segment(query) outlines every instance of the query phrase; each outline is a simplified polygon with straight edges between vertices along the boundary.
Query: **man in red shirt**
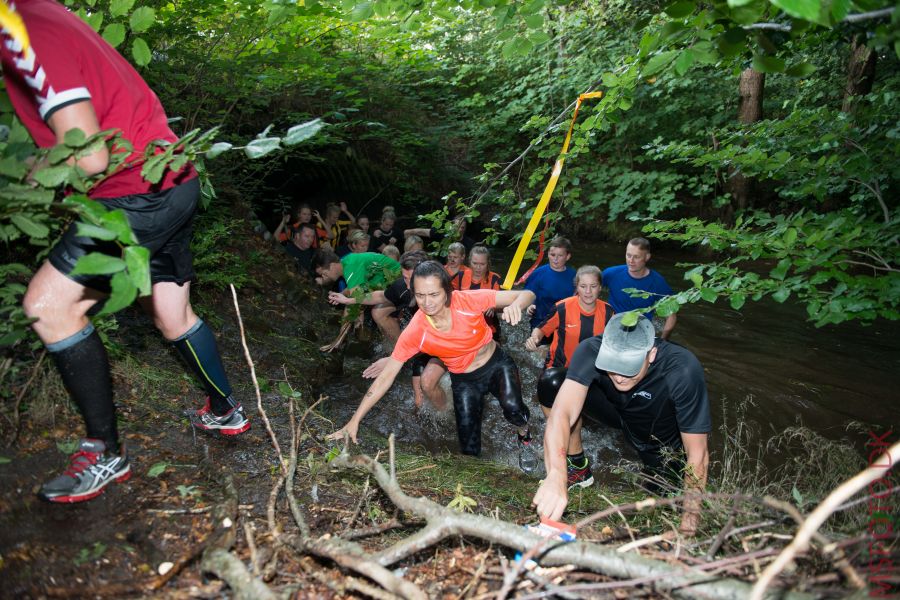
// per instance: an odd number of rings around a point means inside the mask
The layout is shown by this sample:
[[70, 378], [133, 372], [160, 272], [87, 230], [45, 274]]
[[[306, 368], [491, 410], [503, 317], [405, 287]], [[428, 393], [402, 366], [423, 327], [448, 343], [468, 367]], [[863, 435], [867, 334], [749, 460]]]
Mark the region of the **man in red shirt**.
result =
[[[88, 195], [110, 209], [123, 209], [140, 244], [150, 251], [152, 294], [144, 304], [165, 338], [170, 341], [201, 381], [209, 394], [204, 408], [190, 412], [195, 427], [228, 435], [243, 433], [251, 426], [233, 396], [211, 331], [191, 308], [189, 293], [194, 274], [189, 245], [200, 187], [195, 169], [189, 164], [176, 171], [169, 170], [158, 184], [151, 184], [141, 177], [141, 157], [153, 140], [176, 141], [159, 100], [128, 62], [78, 17], [53, 0], [19, 0], [15, 8], [24, 22], [30, 42], [27, 46], [4, 28], [0, 34], [0, 54], [7, 91], [18, 116], [39, 146], [46, 149], [63, 141], [67, 132], [79, 128], [87, 137], [108, 129], [116, 130], [134, 146], [123, 165], [94, 185]], [[89, 310], [110, 291], [109, 276], [72, 275], [77, 259], [93, 251], [119, 256], [121, 251], [115, 244], [79, 236], [77, 227], [69, 227], [30, 282], [24, 301], [25, 314], [34, 319], [33, 327], [54, 360], [64, 383], [85, 419], [87, 434], [64, 473], [43, 485], [38, 496], [51, 502], [81, 502], [98, 496], [109, 483], [130, 477], [130, 464], [118, 437], [108, 357], [99, 336], [86, 316]], [[112, 159], [128, 150], [103, 146], [100, 150], [72, 161], [89, 176], [105, 173]]]

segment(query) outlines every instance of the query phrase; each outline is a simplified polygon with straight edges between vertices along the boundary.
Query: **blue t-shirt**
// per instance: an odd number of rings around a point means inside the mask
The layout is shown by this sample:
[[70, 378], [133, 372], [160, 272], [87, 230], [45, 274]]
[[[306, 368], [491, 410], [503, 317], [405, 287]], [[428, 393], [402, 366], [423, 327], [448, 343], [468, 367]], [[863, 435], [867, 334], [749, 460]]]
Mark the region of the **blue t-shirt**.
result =
[[531, 274], [527, 280], [525, 288], [535, 293], [536, 298], [535, 303], [536, 309], [530, 322], [532, 328], [539, 326], [553, 310], [556, 302], [573, 295], [574, 291], [574, 278], [576, 273], [575, 269], [568, 267], [562, 272], [555, 271], [547, 264], [539, 267]]
[[[653, 305], [664, 296], [672, 295], [673, 291], [662, 276], [657, 272], [651, 269], [647, 276], [638, 279], [631, 276], [628, 271], [627, 264], [606, 268], [602, 273], [602, 285], [609, 290], [608, 303], [612, 306], [616, 313], [624, 312], [636, 309], [646, 308]], [[639, 289], [654, 294], [647, 298], [633, 297], [623, 290], [629, 288]], [[653, 310], [643, 313], [649, 318], [653, 318]]]

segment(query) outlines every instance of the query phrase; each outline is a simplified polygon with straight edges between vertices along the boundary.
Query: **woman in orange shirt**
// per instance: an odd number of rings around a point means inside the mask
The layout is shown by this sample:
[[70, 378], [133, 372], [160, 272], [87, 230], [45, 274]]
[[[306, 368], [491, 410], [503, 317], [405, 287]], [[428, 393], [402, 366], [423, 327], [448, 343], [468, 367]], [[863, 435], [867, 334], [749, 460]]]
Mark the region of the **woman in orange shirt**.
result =
[[[539, 327], [535, 328], [524, 344], [528, 350], [535, 351], [543, 339], [550, 338], [550, 349], [546, 363], [537, 384], [538, 399], [544, 414], [548, 417], [559, 389], [566, 377], [568, 365], [578, 344], [584, 340], [602, 333], [614, 312], [611, 306], [599, 299], [602, 280], [601, 270], [595, 266], [582, 266], [575, 272], [575, 295], [557, 302], [553, 310]], [[593, 482], [589, 461], [584, 455], [580, 435], [581, 429], [580, 422], [574, 427], [567, 453], [569, 486], [589, 487]]]
[[411, 286], [419, 309], [399, 338], [391, 356], [376, 362], [363, 375], [377, 375], [350, 421], [328, 437], [335, 440], [348, 434], [355, 443], [360, 421], [388, 391], [405, 362], [421, 352], [443, 361], [450, 373], [459, 442], [462, 454], [478, 456], [481, 451], [481, 430], [484, 404], [483, 395], [489, 392], [499, 400], [505, 418], [517, 429], [520, 467], [528, 473], [538, 465], [528, 426], [529, 411], [523, 401], [518, 369], [512, 360], [493, 339], [483, 314], [489, 308], [502, 309], [501, 318], [514, 326], [520, 321], [524, 310], [534, 301], [534, 294], [528, 290], [500, 291], [493, 290], [459, 291], [452, 290], [448, 274], [440, 264], [434, 261], [426, 261], [416, 266], [411, 278]]

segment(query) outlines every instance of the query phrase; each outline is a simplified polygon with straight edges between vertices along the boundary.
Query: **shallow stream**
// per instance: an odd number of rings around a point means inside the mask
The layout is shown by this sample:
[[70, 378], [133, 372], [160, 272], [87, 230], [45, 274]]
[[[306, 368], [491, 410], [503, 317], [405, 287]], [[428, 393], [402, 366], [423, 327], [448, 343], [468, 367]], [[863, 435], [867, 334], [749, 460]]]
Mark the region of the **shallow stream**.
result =
[[[848, 437], [861, 445], [868, 429], [886, 430], [900, 424], [900, 324], [882, 321], [868, 327], [853, 323], [817, 328], [805, 320], [805, 309], [790, 302], [781, 305], [769, 300], [746, 304], [740, 312], [732, 310], [725, 298], [713, 304], [704, 302], [682, 307], [672, 340], [692, 350], [704, 366], [711, 403], [714, 431], [710, 441], [714, 461], [722, 442], [721, 423], [733, 423], [741, 403], [751, 400], [744, 418], [766, 438], [800, 423], [830, 439]], [[368, 414], [360, 429], [363, 440], [371, 429], [386, 437], [392, 431], [401, 443], [419, 444], [435, 452], [458, 452], [452, 408], [443, 413], [428, 407], [416, 411], [408, 373], [404, 371], [386, 397]], [[379, 341], [373, 347], [354, 342], [346, 354], [343, 377], [337, 378], [322, 391], [332, 397], [338, 427], [352, 414], [369, 383], [359, 375], [374, 357], [387, 354]], [[533, 397], [541, 360], [524, 349], [523, 342], [528, 333], [527, 323], [512, 328], [504, 324], [504, 346], [519, 366], [524, 390], [538, 440], [542, 438], [544, 419]], [[603, 476], [603, 466], [637, 460], [621, 433], [595, 423], [587, 423], [583, 442], [595, 465], [595, 475]], [[483, 458], [516, 465], [515, 435], [493, 398], [488, 396], [483, 431]], [[624, 262], [624, 244], [578, 244], [570, 265], [594, 264], [602, 268]], [[692, 255], [663, 250], [655, 252], [649, 266], [661, 272], [675, 290], [687, 288], [679, 262], [698, 262]], [[509, 250], [501, 248], [493, 260], [493, 270], [504, 276]], [[858, 428], [847, 431], [850, 422], [862, 423]]]

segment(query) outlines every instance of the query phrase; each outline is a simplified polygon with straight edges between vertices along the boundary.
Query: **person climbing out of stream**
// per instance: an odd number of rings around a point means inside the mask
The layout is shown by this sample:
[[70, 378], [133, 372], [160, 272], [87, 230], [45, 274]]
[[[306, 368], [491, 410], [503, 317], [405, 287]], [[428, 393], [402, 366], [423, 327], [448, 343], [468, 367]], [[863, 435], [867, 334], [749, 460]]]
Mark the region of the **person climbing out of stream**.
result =
[[[53, 0], [20, 0], [15, 4], [31, 40], [28, 48], [4, 30], [0, 50], [5, 84], [15, 111], [39, 147], [47, 149], [65, 141], [68, 133], [78, 128], [88, 137], [105, 130], [118, 130], [133, 147], [126, 161], [139, 165], [148, 146], [156, 140], [177, 141], [158, 98], [131, 65], [81, 19]], [[83, 416], [87, 432], [63, 473], [41, 486], [38, 495], [46, 501], [61, 503], [83, 502], [100, 495], [109, 483], [130, 478], [131, 469], [125, 448], [119, 437], [108, 355], [99, 335], [86, 314], [111, 291], [110, 276], [74, 275], [77, 259], [94, 251], [120, 258], [122, 250], [117, 244], [82, 236], [74, 223], [63, 234], [30, 282], [23, 303], [32, 326], [53, 359], [66, 388]], [[144, 180], [139, 167], [121, 168], [94, 184], [88, 195], [109, 210], [123, 210], [138, 241], [150, 254], [151, 295], [141, 302], [153, 317], [155, 325], [202, 382], [208, 394], [204, 407], [190, 411], [191, 424], [205, 431], [235, 436], [251, 428], [240, 404], [234, 397], [211, 330], [192, 310], [189, 291], [195, 276], [190, 248], [193, 218], [201, 191], [196, 169], [189, 163], [177, 170], [168, 170], [157, 185]], [[105, 144], [89, 154], [69, 159], [90, 177], [106, 172], [113, 152]]]
[[[527, 350], [535, 352], [544, 339], [550, 339], [550, 348], [545, 365], [537, 381], [537, 396], [543, 412], [548, 419], [559, 389], [566, 377], [567, 370], [573, 354], [579, 343], [589, 338], [603, 333], [606, 325], [614, 314], [612, 307], [599, 299], [602, 279], [599, 267], [586, 264], [577, 270], [574, 279], [575, 295], [557, 302], [549, 316], [531, 334], [524, 344]], [[566, 460], [568, 487], [589, 487], [594, 481], [590, 463], [583, 450], [581, 435], [582, 421], [580, 415], [569, 437]]]
[[693, 353], [677, 344], [656, 338], [653, 323], [641, 314], [634, 326], [625, 325], [624, 318], [629, 313], [619, 313], [609, 321], [602, 335], [589, 338], [578, 345], [572, 357], [565, 380], [558, 391], [545, 427], [544, 446], [547, 474], [532, 500], [539, 514], [553, 520], [559, 520], [568, 503], [567, 456], [573, 428], [577, 425], [584, 409], [611, 427], [622, 429], [628, 442], [636, 449], [643, 464], [649, 491], [658, 492], [671, 481], [681, 480], [685, 496], [680, 532], [692, 536], [700, 523], [701, 496], [706, 484], [708, 464], [708, 435], [712, 428], [709, 403], [702, 365]]
[[466, 254], [467, 252], [465, 246], [459, 242], [452, 242], [448, 248], [447, 261], [444, 268], [450, 278], [452, 290], [466, 290], [463, 286], [463, 281], [471, 282], [472, 276], [471, 269], [465, 265]]
[[481, 452], [481, 433], [484, 405], [483, 396], [489, 392], [499, 401], [505, 417], [515, 428], [519, 450], [519, 464], [523, 471], [530, 472], [536, 468], [537, 462], [528, 424], [529, 412], [523, 400], [518, 368], [502, 348], [493, 340], [491, 331], [483, 316], [484, 311], [490, 308], [502, 310], [501, 319], [514, 326], [521, 320], [523, 312], [534, 300], [533, 292], [525, 290], [501, 291], [492, 290], [452, 291], [449, 275], [437, 261], [426, 261], [416, 266], [411, 278], [411, 285], [419, 310], [400, 335], [392, 355], [375, 362], [363, 375], [376, 377], [351, 419], [339, 430], [329, 435], [329, 439], [339, 439], [346, 435], [356, 443], [360, 421], [388, 391], [405, 362], [421, 353], [441, 359], [450, 372], [451, 385], [460, 449], [463, 454], [478, 456]]

